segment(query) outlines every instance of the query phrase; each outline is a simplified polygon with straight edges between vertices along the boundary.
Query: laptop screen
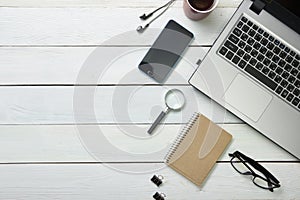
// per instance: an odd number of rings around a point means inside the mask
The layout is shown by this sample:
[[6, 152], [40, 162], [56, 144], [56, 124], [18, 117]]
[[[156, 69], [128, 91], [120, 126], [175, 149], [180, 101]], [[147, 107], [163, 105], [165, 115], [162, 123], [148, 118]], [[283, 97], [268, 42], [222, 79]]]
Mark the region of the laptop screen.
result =
[[300, 13], [299, 15], [300, 10], [298, 4], [299, 4], [299, 0], [262, 0], [267, 4], [264, 8], [264, 10], [268, 12], [275, 17], [292, 29], [298, 33], [300, 34]]
[[299, 4], [299, 0], [275, 0], [277, 3], [284, 7], [292, 13], [297, 16], [300, 17], [299, 14], [300, 10], [298, 4]]

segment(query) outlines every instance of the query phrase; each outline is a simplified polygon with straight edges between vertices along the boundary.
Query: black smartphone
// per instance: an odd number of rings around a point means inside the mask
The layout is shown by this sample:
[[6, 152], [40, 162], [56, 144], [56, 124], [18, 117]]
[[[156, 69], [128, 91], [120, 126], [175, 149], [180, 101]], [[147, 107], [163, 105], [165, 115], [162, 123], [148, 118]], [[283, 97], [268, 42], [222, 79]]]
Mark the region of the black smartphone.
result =
[[160, 34], [147, 53], [139, 65], [138, 68], [152, 78], [158, 82], [163, 83], [169, 75], [172, 70], [180, 59], [184, 51], [194, 37], [192, 33], [183, 27], [173, 20], [170, 20]]

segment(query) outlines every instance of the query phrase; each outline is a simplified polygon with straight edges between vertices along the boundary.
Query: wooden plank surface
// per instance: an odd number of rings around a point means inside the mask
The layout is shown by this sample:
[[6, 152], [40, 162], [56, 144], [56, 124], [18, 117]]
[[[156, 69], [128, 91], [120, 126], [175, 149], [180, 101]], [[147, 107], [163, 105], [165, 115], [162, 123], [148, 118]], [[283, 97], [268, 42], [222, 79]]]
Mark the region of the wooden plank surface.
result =
[[[182, 0], [177, 0], [175, 4], [143, 34], [138, 34], [135, 30], [138, 25], [143, 24], [137, 17], [165, 3], [163, 0], [128, 0], [124, 1], [92, 0], [47, 0], [43, 1], [31, 0], [0, 0], [0, 155], [0, 199], [121, 199], [150, 199], [154, 192], [159, 190], [166, 193], [169, 199], [269, 199], [299, 199], [299, 161], [253, 129], [188, 85], [187, 80], [196, 67], [197, 59], [202, 59], [236, 9], [241, 0], [220, 0], [218, 7], [209, 17], [201, 21], [191, 21], [184, 16], [182, 9]], [[170, 145], [193, 111], [200, 111], [216, 122], [233, 135], [233, 141], [219, 160], [204, 186], [199, 189], [163, 164], [164, 157]], [[160, 86], [139, 72], [136, 67], [145, 53], [169, 19], [174, 19], [194, 33], [195, 40], [164, 86]], [[273, 193], [257, 188], [248, 177], [244, 177], [234, 171], [228, 161], [228, 152], [239, 150], [261, 162], [281, 181], [282, 187]], [[163, 97], [165, 91], [173, 86], [182, 89], [189, 101], [182, 113], [170, 113], [165, 124], [161, 125], [154, 136], [150, 137], [144, 133], [164, 106]], [[75, 90], [85, 94], [95, 89], [93, 104], [89, 106], [95, 111], [95, 118], [88, 108], [74, 100]], [[94, 64], [102, 76], [78, 79], [87, 62]], [[166, 183], [158, 189], [149, 180], [154, 173], [165, 175]], [[96, 128], [100, 129], [104, 140], [87, 135]], [[89, 148], [90, 141], [105, 148]], [[94, 62], [92, 56], [102, 58]], [[82, 105], [82, 109], [76, 110], [77, 105]]]
[[[103, 0], [83, 0], [85, 1], [79, 0], [46, 0], [42, 1], [36, 0], [12, 0], [8, 1], [4, 0], [0, 0], [0, 6], [5, 7], [114, 7], [112, 8], [121, 7], [128, 7], [135, 8], [137, 7], [146, 8], [150, 7], [151, 8], [160, 6], [166, 2], [166, 0], [145, 0], [141, 1], [137, 0], [115, 1]], [[236, 7], [240, 4], [241, 0], [220, 0], [218, 7]], [[183, 0], [176, 0], [174, 7], [182, 7]]]
[[[101, 84], [116, 84], [120, 85], [129, 84], [145, 84], [158, 85], [158, 83], [149, 78], [138, 70], [138, 65], [150, 47], [4, 47], [0, 48], [0, 66], [6, 66], [0, 68], [0, 85], [70, 85], [79, 84], [81, 85], [92, 84], [96, 85]], [[174, 71], [164, 84], [188, 84], [188, 80], [197, 67], [196, 63], [200, 59], [202, 59], [208, 50], [208, 47], [189, 47], [183, 56], [181, 61], [176, 66]], [[98, 77], [92, 79], [89, 77], [84, 80], [76, 78], [87, 68], [93, 73], [97, 72]]]
[[[95, 125], [20, 125], [16, 126], [10, 125], [0, 125], [0, 153], [1, 151], [0, 163], [20, 163], [43, 162], [47, 163], [52, 162], [137, 162], [162, 162], [170, 146], [185, 124], [180, 125], [160, 125], [154, 136], [149, 136], [146, 132], [150, 125], [103, 125], [99, 126]], [[245, 124], [227, 124], [222, 127], [233, 135], [233, 140], [220, 159], [220, 161], [229, 161], [228, 153], [233, 153], [237, 149], [248, 155], [252, 155], [256, 159], [262, 161], [296, 161], [296, 159], [259, 133]], [[95, 137], [86, 137], [90, 130], [95, 130]], [[90, 146], [90, 141], [94, 141], [100, 147], [95, 150], [94, 146]], [[117, 154], [118, 150], [124, 151]], [[105, 146], [110, 148], [101, 148]]]
[[139, 85], [137, 86], [77, 86], [73, 87], [69, 86], [14, 86], [16, 87], [6, 86], [0, 87], [0, 111], [0, 124], [62, 124], [117, 123], [149, 123], [153, 122], [160, 112], [165, 109], [164, 95], [170, 89], [175, 88], [180, 89], [184, 94], [187, 102], [181, 112], [170, 112], [165, 121], [167, 123], [186, 123], [194, 112], [201, 112], [217, 123], [240, 123], [241, 121], [227, 111], [222, 107], [190, 86], [145, 86]]
[[141, 22], [138, 16], [146, 10], [139, 8], [45, 8], [5, 8], [0, 8], [0, 45], [4, 46], [19, 45], [29, 45], [33, 46], [50, 45], [58, 45], [62, 46], [69, 45], [78, 45], [82, 46], [99, 45], [151, 45], [169, 19], [173, 19], [192, 31], [195, 36], [194, 45], [211, 45], [217, 37], [235, 10], [235, 8], [218, 8], [208, 17], [202, 21], [192, 21], [185, 17], [182, 8], [173, 7], [156, 21], [142, 34], [137, 33], [136, 28], [140, 25], [146, 22]]
[[[140, 199], [151, 199], [151, 196], [157, 191], [163, 192], [167, 195], [168, 199], [175, 199], [179, 200], [190, 199], [292, 199], [298, 199], [300, 195], [299, 188], [300, 164], [272, 163], [262, 163], [267, 168], [280, 180], [282, 187], [272, 192], [261, 189], [254, 185], [249, 177], [242, 176], [233, 169], [229, 163], [221, 163], [216, 165], [209, 177], [202, 187], [198, 188], [187, 180], [163, 164], [114, 164], [100, 165], [96, 164], [82, 165], [0, 165], [0, 172], [1, 180], [0, 185], [1, 190], [0, 199], [12, 199], [16, 200], [25, 199], [37, 200], [44, 199], [71, 199], [75, 200], [90, 199], [120, 199], [121, 195], [123, 200]], [[166, 181], [159, 189], [149, 180], [155, 174], [160, 174], [164, 176]]]

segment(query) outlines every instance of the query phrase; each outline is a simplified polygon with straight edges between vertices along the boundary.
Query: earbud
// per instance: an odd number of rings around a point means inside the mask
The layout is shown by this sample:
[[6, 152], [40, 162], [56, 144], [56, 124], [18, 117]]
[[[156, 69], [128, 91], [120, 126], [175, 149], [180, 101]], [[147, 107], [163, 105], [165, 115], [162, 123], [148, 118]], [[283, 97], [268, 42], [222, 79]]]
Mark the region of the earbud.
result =
[[145, 28], [146, 30], [147, 28], [150, 24], [149, 23], [144, 26], [144, 27], [140, 25], [141, 26], [138, 26], [136, 30], [138, 30], [136, 31], [140, 33], [144, 32]]
[[161, 13], [154, 18], [143, 27], [142, 25], [138, 26], [136, 30], [140, 33], [144, 32], [145, 29], [153, 22], [163, 14], [172, 4], [175, 0], [171, 0], [169, 1], [164, 5], [158, 8], [152, 12], [148, 14], [149, 15], [144, 14], [140, 16], [140, 19], [145, 20], [147, 20], [149, 18], [155, 13], [163, 8], [165, 8]]

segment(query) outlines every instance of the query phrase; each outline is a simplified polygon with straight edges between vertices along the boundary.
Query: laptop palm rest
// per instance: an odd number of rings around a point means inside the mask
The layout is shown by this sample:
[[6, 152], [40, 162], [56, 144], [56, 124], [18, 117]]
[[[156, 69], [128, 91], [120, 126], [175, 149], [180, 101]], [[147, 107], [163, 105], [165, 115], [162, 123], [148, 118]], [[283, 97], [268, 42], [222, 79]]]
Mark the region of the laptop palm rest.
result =
[[239, 73], [234, 79], [228, 88], [223, 97], [226, 103], [245, 115], [252, 120], [256, 122], [260, 117], [263, 113], [271, 101], [273, 97], [253, 82], [244, 76]]

